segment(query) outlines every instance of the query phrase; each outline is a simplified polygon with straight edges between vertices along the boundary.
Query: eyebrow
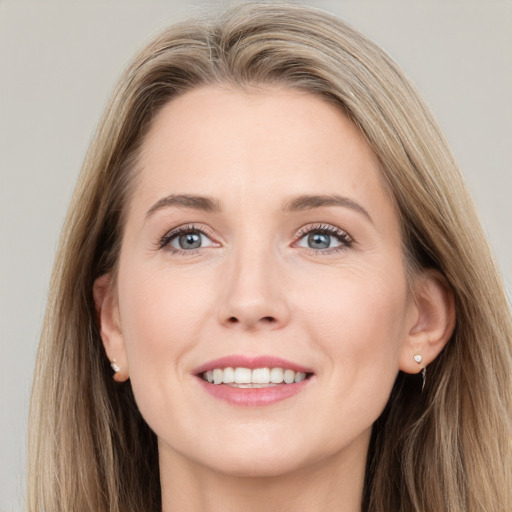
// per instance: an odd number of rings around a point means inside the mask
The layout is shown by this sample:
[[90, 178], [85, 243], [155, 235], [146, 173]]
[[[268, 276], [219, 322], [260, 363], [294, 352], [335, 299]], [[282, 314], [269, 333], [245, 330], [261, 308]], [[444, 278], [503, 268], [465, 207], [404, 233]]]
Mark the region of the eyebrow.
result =
[[286, 212], [292, 212], [313, 209], [328, 206], [335, 206], [347, 208], [361, 214], [369, 220], [373, 225], [373, 221], [367, 210], [358, 203], [350, 198], [333, 194], [334, 195], [304, 195], [293, 198], [285, 203], [283, 210]]
[[[363, 215], [373, 224], [373, 220], [367, 211], [361, 205], [350, 198], [333, 194], [334, 195], [301, 195], [286, 201], [283, 207], [283, 212], [294, 212], [324, 207], [333, 206], [348, 208]], [[220, 202], [210, 197], [184, 194], [177, 195], [172, 194], [157, 201], [147, 212], [146, 218], [150, 216], [160, 209], [171, 207], [186, 208], [199, 210], [209, 212], [217, 212], [221, 211]]]
[[176, 195], [172, 194], [157, 201], [148, 211], [146, 215], [146, 218], [150, 216], [160, 209], [170, 207], [187, 208], [211, 212], [216, 212], [220, 211], [220, 206], [218, 201], [208, 197], [182, 194], [183, 195]]

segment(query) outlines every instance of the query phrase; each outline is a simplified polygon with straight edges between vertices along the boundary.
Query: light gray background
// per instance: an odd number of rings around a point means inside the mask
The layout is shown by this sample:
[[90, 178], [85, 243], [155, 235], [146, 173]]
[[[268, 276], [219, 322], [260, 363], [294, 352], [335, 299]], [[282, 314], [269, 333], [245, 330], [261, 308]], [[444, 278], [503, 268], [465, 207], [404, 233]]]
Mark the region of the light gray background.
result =
[[[0, 315], [0, 512], [24, 510], [24, 451], [29, 390], [51, 268], [62, 220], [84, 155], [110, 91], [130, 56], [158, 29], [205, 4], [197, 1], [95, 2], [0, 2], [0, 288], [1, 292]], [[508, 286], [512, 290], [512, 5], [511, 1], [426, 0], [377, 1], [361, 0], [319, 0], [309, 2], [344, 17], [387, 49], [417, 83], [434, 110], [467, 177]]]

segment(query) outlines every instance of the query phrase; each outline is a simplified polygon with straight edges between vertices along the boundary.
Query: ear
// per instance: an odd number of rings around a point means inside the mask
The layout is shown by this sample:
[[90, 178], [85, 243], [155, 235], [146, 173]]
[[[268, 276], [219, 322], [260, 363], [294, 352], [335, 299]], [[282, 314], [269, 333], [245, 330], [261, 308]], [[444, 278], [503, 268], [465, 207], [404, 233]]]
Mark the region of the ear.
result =
[[113, 377], [115, 381], [121, 382], [126, 381], [129, 377], [128, 364], [126, 354], [125, 344], [121, 329], [117, 297], [113, 288], [110, 274], [106, 274], [96, 279], [93, 288], [93, 292], [96, 310], [100, 327], [100, 334], [107, 355], [113, 367], [115, 366], [120, 369], [115, 372]]
[[409, 328], [408, 337], [402, 347], [399, 362], [399, 368], [406, 373], [418, 373], [435, 359], [450, 339], [455, 327], [455, 307], [453, 293], [446, 280], [437, 270], [427, 270], [417, 277], [414, 286], [414, 312]]

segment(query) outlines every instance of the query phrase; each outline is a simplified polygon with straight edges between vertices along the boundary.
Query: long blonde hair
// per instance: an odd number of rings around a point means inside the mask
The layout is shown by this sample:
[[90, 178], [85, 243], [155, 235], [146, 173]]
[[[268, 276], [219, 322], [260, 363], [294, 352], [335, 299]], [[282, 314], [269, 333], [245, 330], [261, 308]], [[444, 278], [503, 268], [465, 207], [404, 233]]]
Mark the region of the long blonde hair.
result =
[[363, 510], [375, 512], [503, 512], [511, 504], [512, 323], [504, 289], [473, 204], [445, 140], [428, 108], [394, 62], [376, 45], [338, 19], [319, 10], [288, 4], [248, 4], [230, 9], [222, 15], [183, 22], [167, 29], [137, 56], [122, 77], [91, 144], [65, 223], [52, 278], [46, 317], [39, 350], [32, 397], [29, 448], [29, 507], [30, 511], [160, 511], [161, 506], [156, 438], [138, 412], [129, 383], [115, 384], [100, 338], [92, 292], [94, 280], [104, 273], [115, 272], [123, 229], [124, 213], [140, 145], [156, 113], [169, 100], [200, 85], [221, 83], [240, 88], [267, 83], [309, 91], [341, 108], [359, 128], [380, 160], [382, 172], [402, 219], [404, 251], [411, 274], [421, 268], [435, 268], [444, 275], [455, 296], [457, 323], [452, 339], [430, 368], [423, 394], [415, 377], [400, 373], [384, 412], [374, 426], [367, 464]]

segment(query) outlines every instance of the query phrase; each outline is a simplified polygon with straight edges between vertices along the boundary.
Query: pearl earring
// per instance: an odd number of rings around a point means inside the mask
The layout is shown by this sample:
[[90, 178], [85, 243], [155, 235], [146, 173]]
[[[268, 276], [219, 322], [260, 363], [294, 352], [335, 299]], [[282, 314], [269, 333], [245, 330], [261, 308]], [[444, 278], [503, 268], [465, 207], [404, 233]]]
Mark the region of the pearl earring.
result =
[[[426, 366], [421, 370], [422, 380], [422, 391], [423, 391], [426, 381]], [[413, 357], [416, 363], [421, 364], [422, 362], [422, 356], [419, 354], [415, 354]]]
[[120, 371], [120, 367], [117, 365], [116, 360], [117, 359], [113, 359], [110, 365], [114, 372], [116, 373]]

